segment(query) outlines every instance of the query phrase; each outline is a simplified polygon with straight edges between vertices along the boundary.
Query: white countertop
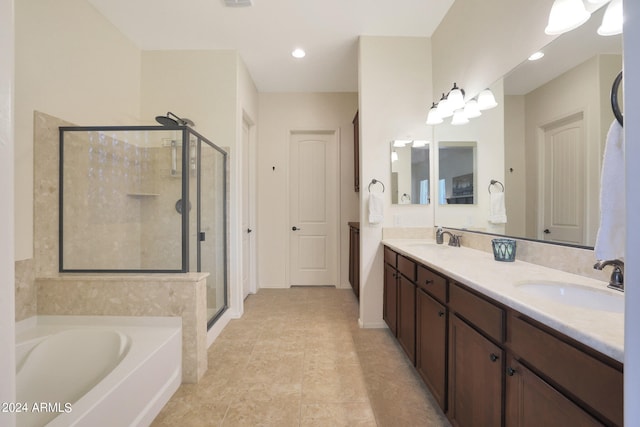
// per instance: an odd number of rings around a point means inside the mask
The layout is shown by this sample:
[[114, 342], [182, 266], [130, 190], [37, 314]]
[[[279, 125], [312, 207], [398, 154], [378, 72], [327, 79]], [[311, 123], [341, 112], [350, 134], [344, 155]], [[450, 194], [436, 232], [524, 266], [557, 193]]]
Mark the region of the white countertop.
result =
[[624, 352], [624, 314], [580, 307], [558, 302], [546, 297], [533, 295], [518, 287], [520, 281], [563, 282], [593, 288], [599, 292], [619, 297], [621, 293], [607, 288], [604, 282], [581, 276], [521, 261], [509, 262], [496, 262], [491, 253], [463, 247], [450, 247], [445, 244], [437, 246], [433, 240], [415, 239], [384, 239], [383, 244], [445, 275], [574, 339], [618, 361], [623, 362]]

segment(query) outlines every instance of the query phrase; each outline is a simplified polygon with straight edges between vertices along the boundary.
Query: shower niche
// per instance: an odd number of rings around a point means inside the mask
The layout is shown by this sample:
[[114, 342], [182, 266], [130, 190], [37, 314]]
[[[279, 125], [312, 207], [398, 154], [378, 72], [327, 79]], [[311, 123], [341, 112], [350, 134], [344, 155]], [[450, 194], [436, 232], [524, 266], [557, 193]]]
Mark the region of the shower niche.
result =
[[142, 274], [207, 272], [207, 302], [209, 327], [227, 308], [227, 152], [182, 122], [161, 126], [103, 127], [60, 127], [59, 271], [63, 273], [129, 273]]

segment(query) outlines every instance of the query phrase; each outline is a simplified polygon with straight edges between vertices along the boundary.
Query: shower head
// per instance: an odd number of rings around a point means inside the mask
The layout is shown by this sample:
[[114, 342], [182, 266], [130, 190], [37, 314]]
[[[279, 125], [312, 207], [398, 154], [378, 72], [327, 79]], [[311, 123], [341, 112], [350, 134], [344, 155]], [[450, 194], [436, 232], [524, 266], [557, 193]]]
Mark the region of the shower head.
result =
[[[166, 116], [156, 116], [155, 120], [159, 123], [164, 126], [195, 126], [195, 123], [191, 120], [187, 118], [181, 118], [168, 111]], [[174, 118], [169, 117], [173, 116]]]

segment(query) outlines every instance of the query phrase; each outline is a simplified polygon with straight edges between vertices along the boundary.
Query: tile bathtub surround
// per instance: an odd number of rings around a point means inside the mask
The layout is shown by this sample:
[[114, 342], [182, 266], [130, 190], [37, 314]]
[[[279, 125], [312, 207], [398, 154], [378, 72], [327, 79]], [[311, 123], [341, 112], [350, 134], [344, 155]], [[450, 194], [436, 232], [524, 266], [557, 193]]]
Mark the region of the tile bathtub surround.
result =
[[[515, 238], [517, 245], [516, 259], [527, 262], [603, 281], [608, 282], [611, 272], [608, 268], [603, 271], [594, 270], [593, 266], [596, 260], [593, 250], [519, 239]], [[497, 236], [456, 229], [449, 229], [443, 226], [443, 229], [462, 236], [461, 241], [461, 246], [492, 253], [493, 254], [491, 240]], [[393, 227], [383, 229], [383, 239], [402, 239], [413, 238], [434, 240], [436, 228], [407, 228]], [[449, 236], [445, 236], [445, 246]]]
[[207, 273], [189, 273], [178, 275], [168, 274], [146, 275], [62, 275], [56, 277], [36, 278], [38, 307], [38, 315], [102, 315], [125, 316], [178, 316], [182, 318], [183, 357], [183, 383], [196, 383], [204, 374], [207, 369], [206, 325], [207, 321], [206, 295], [206, 281]]
[[289, 289], [264, 289], [246, 299], [244, 317], [232, 321], [208, 350], [209, 368], [199, 384], [183, 384], [154, 421], [152, 427], [189, 426], [235, 426], [239, 425], [284, 426], [392, 426], [400, 425], [445, 426], [449, 424], [388, 329], [360, 329], [357, 324], [358, 306], [352, 291], [329, 288], [293, 288]]

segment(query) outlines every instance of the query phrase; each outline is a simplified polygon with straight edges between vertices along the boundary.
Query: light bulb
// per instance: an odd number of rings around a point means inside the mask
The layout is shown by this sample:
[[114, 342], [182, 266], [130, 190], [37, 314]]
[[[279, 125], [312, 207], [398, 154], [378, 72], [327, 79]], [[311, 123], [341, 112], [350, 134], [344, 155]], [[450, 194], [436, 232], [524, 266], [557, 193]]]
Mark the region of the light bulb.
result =
[[497, 103], [493, 94], [490, 89], [482, 90], [478, 96], [478, 107], [481, 111], [493, 108], [497, 106]]
[[437, 109], [439, 114], [441, 118], [445, 118], [450, 117], [453, 115], [453, 110], [449, 105], [448, 100], [445, 96], [444, 93], [441, 99], [438, 104]]
[[456, 83], [454, 83], [453, 87], [447, 96], [447, 100], [448, 106], [451, 110], [456, 111], [454, 110], [460, 109], [464, 107], [464, 95], [463, 90], [457, 87]]
[[603, 36], [608, 36], [620, 34], [623, 32], [623, 5], [622, 0], [612, 0], [607, 7], [604, 14], [601, 26], [598, 28], [597, 33]]
[[453, 117], [451, 123], [453, 125], [460, 125], [467, 124], [469, 121], [467, 117], [464, 113], [464, 109], [459, 109], [454, 112]]
[[474, 99], [467, 101], [464, 108], [464, 112], [467, 118], [469, 118], [469, 119], [478, 117], [482, 114], [478, 106], [478, 102]]
[[549, 35], [557, 35], [574, 29], [586, 22], [589, 18], [590, 14], [586, 9], [582, 1], [583, 0], [555, 0], [552, 6], [550, 13], [547, 27], [545, 29], [545, 33]]
[[443, 120], [439, 113], [435, 103], [432, 103], [432, 107], [430, 108], [426, 122], [427, 125], [435, 125], [440, 124], [444, 121]]

